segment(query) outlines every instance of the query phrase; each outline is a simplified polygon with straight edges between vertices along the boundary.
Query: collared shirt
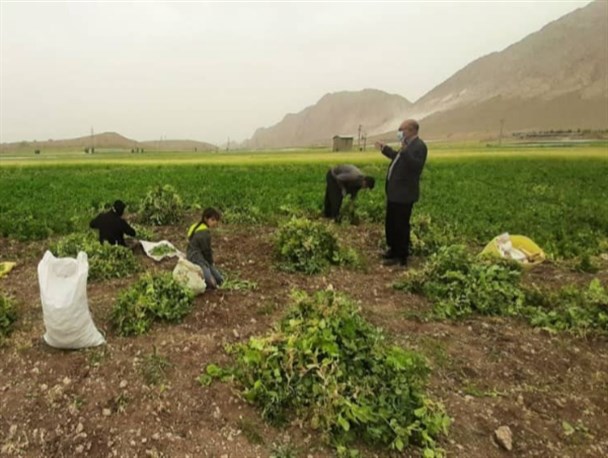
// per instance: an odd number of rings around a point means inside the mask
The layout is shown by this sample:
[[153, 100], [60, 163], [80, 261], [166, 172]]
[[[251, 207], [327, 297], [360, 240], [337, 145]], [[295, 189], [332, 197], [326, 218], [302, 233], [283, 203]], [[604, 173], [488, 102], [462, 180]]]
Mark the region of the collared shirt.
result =
[[[401, 152], [400, 150], [395, 158], [391, 164], [388, 171], [387, 177], [387, 181], [390, 180], [392, 173], [393, 170], [395, 165], [401, 156]], [[405, 139], [404, 142], [406, 145], [406, 147], [414, 140], [419, 136], [415, 135], [409, 139]]]

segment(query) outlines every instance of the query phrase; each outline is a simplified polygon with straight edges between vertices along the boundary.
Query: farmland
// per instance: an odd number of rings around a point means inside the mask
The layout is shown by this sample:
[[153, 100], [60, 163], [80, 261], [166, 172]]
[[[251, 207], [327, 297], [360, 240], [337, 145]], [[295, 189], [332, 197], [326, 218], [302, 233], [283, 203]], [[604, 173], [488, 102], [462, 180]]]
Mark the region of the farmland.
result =
[[[224, 348], [267, 333], [288, 311], [292, 289], [313, 293], [330, 288], [355, 301], [367, 322], [382, 329], [388, 341], [423, 355], [430, 369], [428, 395], [443, 404], [452, 421], [448, 434], [438, 437], [438, 447], [451, 456], [499, 457], [504, 454], [491, 437], [495, 429], [506, 424], [513, 431], [513, 452], [518, 456], [600, 456], [608, 452], [603, 432], [608, 426], [608, 342], [605, 330], [589, 322], [588, 315], [602, 321], [608, 312], [600, 287], [608, 288], [608, 154], [606, 144], [563, 148], [496, 148], [474, 145], [436, 145], [423, 175], [420, 203], [415, 208], [414, 229], [417, 239], [411, 271], [442, 262], [436, 255], [441, 246], [461, 244], [474, 254], [500, 232], [528, 235], [546, 251], [549, 260], [508, 284], [520, 301], [528, 300], [527, 288], [538, 288], [564, 316], [531, 314], [540, 298], [504, 314], [496, 300], [482, 313], [479, 298], [499, 297], [492, 283], [484, 293], [468, 295], [471, 306], [458, 319], [431, 313], [447, 301], [420, 288], [395, 288], [399, 282], [408, 285], [407, 273], [380, 265], [377, 254], [382, 246], [385, 160], [376, 153], [331, 153], [319, 150], [286, 152], [189, 154], [185, 153], [101, 154], [94, 156], [65, 152], [39, 156], [0, 157], [0, 261], [17, 261], [17, 267], [0, 281], [0, 290], [14, 301], [17, 321], [0, 350], [0, 390], [3, 394], [0, 417], [0, 443], [3, 453], [30, 456], [136, 456], [283, 457], [332, 456], [338, 451], [304, 421], [293, 419], [281, 426], [260, 421], [260, 410], [240, 397], [234, 383], [197, 381], [211, 363], [229, 367], [234, 361]], [[73, 353], [50, 349], [39, 340], [44, 332], [35, 267], [46, 249], [70, 233], [87, 233], [88, 221], [118, 197], [127, 203], [127, 218], [137, 222], [145, 195], [157, 185], [170, 185], [181, 196], [185, 209], [180, 223], [146, 229], [158, 240], [165, 238], [185, 250], [185, 230], [207, 205], [221, 208], [225, 218], [214, 239], [218, 265], [238, 280], [233, 288], [207, 292], [197, 298], [181, 323], [157, 323], [143, 335], [124, 337], [111, 326], [113, 307], [121, 294], [136, 283], [142, 272], [164, 273], [173, 269], [175, 261], [156, 263], [136, 252], [136, 272], [103, 277], [89, 281], [89, 304], [97, 326], [107, 335], [107, 346]], [[314, 275], [279, 269], [274, 252], [277, 228], [293, 217], [319, 221], [326, 170], [330, 164], [350, 162], [378, 178], [375, 190], [360, 192], [355, 210], [360, 225], [331, 225], [340, 243], [358, 253], [357, 265], [335, 264]], [[409, 446], [403, 453], [355, 442], [362, 456], [420, 456], [422, 449]], [[486, 279], [485, 267], [474, 266], [466, 268]], [[560, 292], [567, 285], [576, 292]]]

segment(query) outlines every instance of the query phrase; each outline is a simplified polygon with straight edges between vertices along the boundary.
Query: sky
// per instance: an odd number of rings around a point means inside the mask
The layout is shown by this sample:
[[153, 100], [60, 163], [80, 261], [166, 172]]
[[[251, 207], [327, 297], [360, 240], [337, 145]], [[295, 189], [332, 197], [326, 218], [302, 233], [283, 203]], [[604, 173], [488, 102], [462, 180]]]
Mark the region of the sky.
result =
[[413, 102], [467, 64], [488, 53], [500, 51], [561, 16], [587, 5], [590, 1], [478, 2], [283, 2], [279, 3], [127, 2], [14, 2], [0, 0], [0, 142], [73, 138], [112, 130], [135, 140], [192, 139], [219, 144], [251, 138], [256, 128], [274, 125], [288, 113], [294, 113], [316, 103], [325, 93], [373, 88], [401, 95]]

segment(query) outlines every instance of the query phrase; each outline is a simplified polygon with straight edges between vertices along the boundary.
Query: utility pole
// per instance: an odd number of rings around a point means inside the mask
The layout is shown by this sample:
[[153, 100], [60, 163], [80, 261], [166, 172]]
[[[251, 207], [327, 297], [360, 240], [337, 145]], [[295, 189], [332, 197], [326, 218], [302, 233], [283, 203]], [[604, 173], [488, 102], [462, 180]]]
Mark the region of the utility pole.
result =
[[362, 126], [363, 125], [359, 124], [358, 129], [358, 140], [357, 147], [360, 152], [361, 150], [361, 136]]
[[499, 142], [499, 146], [503, 145], [502, 144], [503, 132], [504, 123], [505, 119], [503, 118], [504, 119], [500, 119], [500, 125]]
[[367, 150], [366, 149], [367, 134], [365, 131], [363, 134], [363, 151]]
[[94, 141], [94, 130], [92, 126], [91, 129], [91, 135], [90, 133], [91, 139], [91, 155], [92, 153], [93, 155], [95, 146]]

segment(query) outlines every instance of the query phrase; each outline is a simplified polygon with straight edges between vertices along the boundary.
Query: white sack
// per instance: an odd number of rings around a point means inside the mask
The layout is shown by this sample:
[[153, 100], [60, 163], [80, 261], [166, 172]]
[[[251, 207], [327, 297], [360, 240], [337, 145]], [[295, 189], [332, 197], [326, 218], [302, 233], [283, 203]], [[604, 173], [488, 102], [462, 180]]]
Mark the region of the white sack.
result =
[[206, 289], [206, 284], [204, 278], [202, 269], [197, 265], [181, 257], [178, 261], [176, 266], [173, 271], [173, 277], [177, 282], [191, 290], [195, 295], [202, 294]]
[[105, 343], [105, 339], [96, 328], [89, 312], [87, 296], [88, 258], [86, 252], [79, 252], [77, 258], [56, 258], [51, 252], [47, 250], [38, 266], [38, 276], [44, 321], [46, 329], [44, 339], [48, 345], [58, 348], [69, 349], [74, 349], [98, 346]]
[[[181, 258], [184, 257], [184, 254], [175, 248], [175, 246], [170, 242], [166, 240], [163, 240], [159, 242], [152, 242], [148, 241], [140, 240], [140, 242], [146, 255], [158, 262], [167, 257], [174, 257], [176, 256]], [[164, 254], [159, 256], [151, 254], [151, 251], [155, 248], [162, 245], [167, 245], [175, 251], [172, 253]]]

